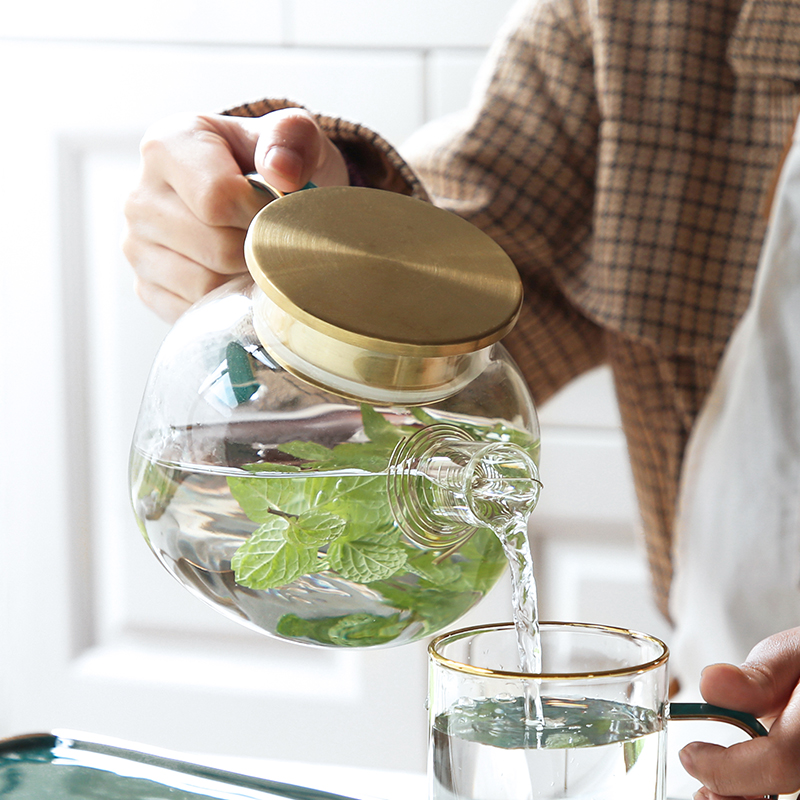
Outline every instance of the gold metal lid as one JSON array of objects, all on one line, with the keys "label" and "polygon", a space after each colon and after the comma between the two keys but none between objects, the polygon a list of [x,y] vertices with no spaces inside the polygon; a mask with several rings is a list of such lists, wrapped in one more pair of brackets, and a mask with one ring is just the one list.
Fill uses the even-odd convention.
[{"label": "gold metal lid", "polygon": [[325,375],[309,375],[308,364],[354,381],[356,386],[337,390],[362,396],[358,383],[435,394],[458,389],[448,385],[455,379],[461,385],[476,368],[465,366],[465,360],[502,338],[514,325],[522,302],[522,284],[513,262],[491,238],[462,218],[422,201],[395,193],[359,187],[313,188],[282,197],[265,206],[251,223],[244,249],[248,268],[265,296],[253,321],[265,345],[285,365],[321,384],[329,383]]}]

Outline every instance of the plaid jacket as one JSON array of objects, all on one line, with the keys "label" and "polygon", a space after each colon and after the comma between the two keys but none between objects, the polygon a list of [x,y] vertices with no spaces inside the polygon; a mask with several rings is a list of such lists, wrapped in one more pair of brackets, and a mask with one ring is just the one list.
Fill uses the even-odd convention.
[{"label": "plaid jacket", "polygon": [[[479,225],[507,251],[523,274],[544,269],[584,314],[601,325],[670,353],[722,348],[747,305],[766,224],[765,210],[776,171],[795,119],[800,91],[800,0],[532,0],[517,7],[491,52],[491,66],[470,108],[450,125],[435,125],[410,141],[407,162],[378,135],[356,124],[320,115],[319,121],[370,185],[426,197]],[[259,115],[294,103],[269,100],[232,109],[229,113]]]}]

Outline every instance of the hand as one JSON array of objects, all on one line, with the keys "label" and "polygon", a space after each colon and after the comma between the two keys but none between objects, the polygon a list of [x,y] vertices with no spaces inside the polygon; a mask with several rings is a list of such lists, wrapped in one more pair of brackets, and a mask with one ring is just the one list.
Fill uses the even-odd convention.
[{"label": "hand", "polygon": [[243,174],[256,170],[270,184],[284,192],[296,191],[310,180],[319,185],[348,185],[348,172],[342,155],[306,111],[294,108],[275,111],[257,119],[211,115],[169,118],[149,129],[141,145],[141,175],[125,206],[126,228],[122,248],[136,275],[136,290],[141,300],[167,322],[174,322],[190,305],[211,290],[246,270],[243,254],[244,239],[251,220],[269,198],[252,186]]},{"label": "hand", "polygon": [[705,785],[696,796],[713,800],[719,797],[760,797],[765,795],[796,793],[800,787],[800,627],[768,637],[753,649],[741,668],[726,664],[711,665],[703,671],[700,687],[704,698],[710,703],[753,714],[769,726],[769,735],[733,745],[727,748],[707,743],[691,743],[681,751],[680,757],[686,771]]}]

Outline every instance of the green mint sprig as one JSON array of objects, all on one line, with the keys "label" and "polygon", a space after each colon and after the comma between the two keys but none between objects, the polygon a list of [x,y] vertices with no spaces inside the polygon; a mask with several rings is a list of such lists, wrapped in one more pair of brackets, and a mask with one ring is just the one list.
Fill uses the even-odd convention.
[{"label": "green mint sprig", "polygon": [[[345,579],[365,584],[386,580],[398,574],[411,572],[429,585],[448,587],[460,580],[460,567],[450,560],[439,562],[431,553],[423,553],[402,543],[395,525],[386,489],[385,473],[397,443],[420,429],[420,425],[394,425],[371,406],[361,405],[361,417],[366,441],[341,443],[329,448],[315,442],[295,441],[279,445],[278,450],[302,462],[300,466],[269,463],[253,464],[246,468],[255,473],[274,472],[274,476],[248,475],[227,478],[231,493],[247,517],[260,525],[233,556],[232,565],[237,583],[257,591],[285,586],[301,576],[331,569]],[[475,439],[531,443],[522,433],[499,423],[489,428],[459,422]],[[439,421],[420,408],[411,412],[422,426]]]},{"label": "green mint sprig", "polygon": [[[251,465],[250,470],[282,472],[266,479],[255,475],[228,478],[229,489],[245,514],[260,526],[234,554],[232,566],[238,583],[249,588],[263,590],[284,586],[302,575],[331,569],[346,579],[364,583],[385,579],[403,570],[407,560],[407,549],[400,545],[386,492],[385,473],[396,443],[412,431],[393,425],[371,407],[362,405],[362,421],[368,441],[342,443],[330,448],[311,442],[296,441],[280,445],[278,450],[303,461],[302,466],[267,464]],[[327,554],[318,550],[327,544]]]},{"label": "green mint sprig", "polygon": [[419,638],[440,630],[460,617],[494,585],[507,563],[498,538],[489,529],[479,529],[472,538],[460,548],[458,555],[436,564],[436,553],[412,550],[406,566],[408,571],[419,578],[414,582],[403,576],[393,576],[388,579],[368,584],[369,588],[380,594],[391,613],[386,616],[360,613],[306,619],[294,614],[285,614],[278,622],[277,633],[283,637],[339,646],[380,646],[394,641],[411,626],[417,629],[412,638]]}]

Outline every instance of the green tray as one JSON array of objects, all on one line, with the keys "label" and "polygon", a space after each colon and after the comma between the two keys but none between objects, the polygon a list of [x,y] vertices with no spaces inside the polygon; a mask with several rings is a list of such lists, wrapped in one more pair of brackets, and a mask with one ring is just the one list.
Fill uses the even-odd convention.
[{"label": "green tray", "polygon": [[59,733],[20,736],[0,741],[0,797],[10,800],[174,800],[347,800],[339,795],[248,776],[178,760],[160,754],[97,741],[90,741]]}]

